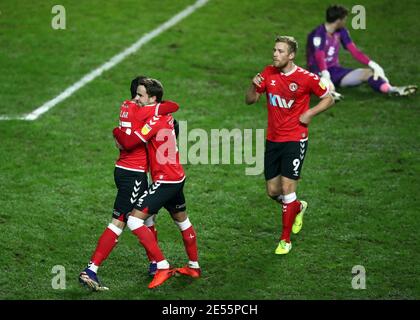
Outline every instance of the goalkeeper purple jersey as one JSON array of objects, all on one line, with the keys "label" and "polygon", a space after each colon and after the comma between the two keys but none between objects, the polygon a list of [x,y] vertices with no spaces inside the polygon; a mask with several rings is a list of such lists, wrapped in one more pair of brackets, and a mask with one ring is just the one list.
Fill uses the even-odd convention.
[{"label": "goalkeeper purple jersey", "polygon": [[339,66],[339,55],[340,43],[346,50],[348,44],[352,43],[349,32],[346,28],[342,28],[336,31],[332,34],[328,34],[324,24],[321,24],[310,33],[307,38],[307,45],[306,49],[307,63],[308,69],[313,70],[319,69],[317,65],[316,57],[315,55],[317,50],[322,50],[325,54],[325,61],[327,68],[335,66]]}]

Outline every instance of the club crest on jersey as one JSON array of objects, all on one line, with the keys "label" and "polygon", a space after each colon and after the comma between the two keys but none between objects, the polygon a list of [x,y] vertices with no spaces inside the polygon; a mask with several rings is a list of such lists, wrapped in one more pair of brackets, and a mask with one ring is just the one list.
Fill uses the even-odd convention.
[{"label": "club crest on jersey", "polygon": [[141,130],[141,134],[143,135],[147,135],[151,130],[152,128],[147,124],[145,124]]},{"label": "club crest on jersey", "polygon": [[321,43],[321,37],[314,37],[313,39],[313,43],[315,47],[319,47]]},{"label": "club crest on jersey", "polygon": [[298,85],[295,83],[290,83],[289,85],[289,89],[293,92],[297,90],[298,89]]},{"label": "club crest on jersey", "polygon": [[269,102],[271,106],[276,107],[285,108],[290,109],[292,106],[295,100],[287,100],[283,98],[278,95],[276,95],[269,93]]}]

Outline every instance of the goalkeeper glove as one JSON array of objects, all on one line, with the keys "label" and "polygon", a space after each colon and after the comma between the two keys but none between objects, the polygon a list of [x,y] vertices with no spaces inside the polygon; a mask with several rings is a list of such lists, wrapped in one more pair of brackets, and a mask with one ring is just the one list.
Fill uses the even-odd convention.
[{"label": "goalkeeper glove", "polygon": [[330,74],[328,70],[323,70],[321,73],[321,79],[324,83],[328,87],[330,91],[335,91],[335,87],[332,81],[331,80]]},{"label": "goalkeeper glove", "polygon": [[383,68],[375,62],[371,60],[368,64],[369,67],[374,71],[374,75],[373,76],[374,80],[377,80],[379,76],[380,77],[384,80],[389,83],[389,81],[387,77],[385,75]]}]

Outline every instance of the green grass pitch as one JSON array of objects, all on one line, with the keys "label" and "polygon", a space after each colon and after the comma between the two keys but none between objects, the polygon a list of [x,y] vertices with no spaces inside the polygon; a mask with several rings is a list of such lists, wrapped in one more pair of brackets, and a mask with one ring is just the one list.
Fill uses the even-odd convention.
[{"label": "green grass pitch", "polygon": [[[129,81],[139,73],[162,79],[166,97],[179,102],[181,107],[175,118],[188,121],[188,129],[266,128],[265,98],[253,107],[244,104],[244,95],[253,75],[270,63],[273,40],[277,34],[294,35],[301,44],[296,63],[304,67],[304,50],[307,32],[323,21],[326,3],[317,1],[233,1],[211,0],[208,4],[150,42],[139,51],[77,92],[35,121],[0,121],[0,299],[420,299],[419,208],[420,196],[419,96],[406,99],[394,99],[372,92],[368,86],[341,90],[346,99],[315,119],[311,124],[309,149],[297,195],[310,203],[302,233],[292,238],[294,249],[286,256],[273,255],[281,229],[280,207],[266,196],[263,175],[245,176],[245,165],[185,165],[188,181],[185,188],[189,215],[197,231],[203,278],[196,280],[177,276],[155,290],[148,290],[147,259],[136,238],[126,231],[98,274],[111,291],[93,294],[78,285],[77,276],[88,261],[98,238],[110,220],[115,193],[113,170],[117,154],[110,131],[117,124],[119,103],[128,96]],[[31,112],[151,30],[191,4],[194,0],[160,1],[60,1],[66,8],[67,30],[52,30],[51,25],[53,1],[0,1],[0,115],[18,115]],[[364,1],[367,17],[366,30],[351,30],[351,14],[348,27],[356,44],[383,67],[394,84],[419,84],[418,1]],[[186,258],[179,231],[163,210],[158,218],[160,245],[173,266],[184,265]],[[366,268],[366,290],[352,289],[352,267],[361,264]],[[66,271],[66,290],[54,290],[51,285],[54,265],[63,265]],[[340,61],[347,66],[360,66],[343,52]],[[354,2],[343,1],[350,9]]]}]

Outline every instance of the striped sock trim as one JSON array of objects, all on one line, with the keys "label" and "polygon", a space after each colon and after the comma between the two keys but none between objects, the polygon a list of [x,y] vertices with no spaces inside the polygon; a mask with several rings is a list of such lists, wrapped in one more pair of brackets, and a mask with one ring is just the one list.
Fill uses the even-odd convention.
[{"label": "striped sock trim", "polygon": [[90,270],[96,273],[97,273],[99,267],[97,266],[93,263],[91,263],[88,268]]},{"label": "striped sock trim", "polygon": [[284,204],[288,204],[291,203],[297,199],[296,193],[294,192],[295,193],[286,194],[288,195],[283,195],[283,202]]},{"label": "striped sock trim", "polygon": [[191,227],[192,225],[188,217],[187,218],[187,219],[182,222],[179,222],[174,220],[175,224],[178,226],[181,231],[184,231]]},{"label": "striped sock trim", "polygon": [[127,221],[127,225],[130,230],[133,231],[143,226],[144,224],[144,220],[130,215]]},{"label": "striped sock trim", "polygon": [[113,232],[118,236],[120,236],[123,231],[123,230],[118,227],[115,225],[111,223],[108,225],[108,229],[109,229]]},{"label": "striped sock trim", "polygon": [[169,269],[170,267],[170,266],[167,260],[163,260],[158,262],[157,263],[157,269]]}]

